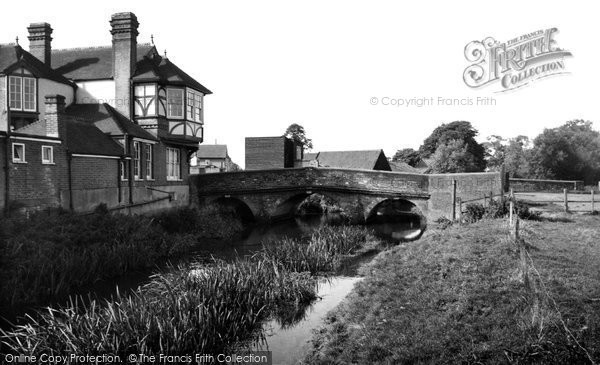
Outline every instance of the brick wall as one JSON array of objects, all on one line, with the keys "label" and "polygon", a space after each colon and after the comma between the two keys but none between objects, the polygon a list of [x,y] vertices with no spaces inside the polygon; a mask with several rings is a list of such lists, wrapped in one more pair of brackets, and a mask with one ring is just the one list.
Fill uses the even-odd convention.
[{"label": "brick wall", "polygon": [[245,140],[245,166],[246,170],[257,170],[283,168],[285,167],[285,137],[247,137]]},{"label": "brick wall", "polygon": [[[46,141],[34,141],[27,139],[11,138],[10,143],[10,150],[9,157],[10,161],[9,168],[10,179],[9,192],[10,201],[14,201],[28,208],[36,209],[57,206],[61,205],[60,190],[66,183],[66,153],[63,145],[56,143],[50,143]],[[12,162],[12,144],[20,143],[25,145],[25,157],[26,163],[20,163]],[[52,146],[54,155],[54,164],[42,164],[42,146]],[[4,164],[4,150],[3,157],[2,163]]]}]

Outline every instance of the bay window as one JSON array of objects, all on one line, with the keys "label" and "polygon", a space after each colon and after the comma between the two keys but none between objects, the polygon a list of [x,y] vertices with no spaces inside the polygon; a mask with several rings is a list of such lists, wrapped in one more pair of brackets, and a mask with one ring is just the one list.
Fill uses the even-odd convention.
[{"label": "bay window", "polygon": [[166,147],[167,169],[167,180],[180,180],[181,178],[180,153],[180,149],[170,148]]},{"label": "bay window", "polygon": [[167,117],[172,118],[183,118],[184,108],[184,94],[183,89],[169,88],[167,90]]},{"label": "bay window", "polygon": [[36,82],[35,78],[26,77],[10,76],[9,79],[9,103],[11,110],[27,111],[34,112],[37,110],[36,105]]},{"label": "bay window", "polygon": [[187,92],[187,120],[198,122],[202,123],[202,94],[194,90],[188,89]]},{"label": "bay window", "polygon": [[139,85],[135,86],[135,116],[156,116],[156,88],[154,84],[149,84],[147,85]]}]

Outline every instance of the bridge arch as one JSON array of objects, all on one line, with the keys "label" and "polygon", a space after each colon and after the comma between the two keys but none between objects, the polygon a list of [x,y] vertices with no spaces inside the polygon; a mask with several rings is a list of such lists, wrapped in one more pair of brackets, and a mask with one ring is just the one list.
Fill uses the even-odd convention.
[{"label": "bridge arch", "polygon": [[[308,197],[314,196],[318,196],[322,197],[326,200],[328,204],[331,204],[342,209],[337,199],[334,198],[328,194],[319,192],[304,191],[293,194],[277,204],[272,214],[272,217],[277,219],[293,217],[297,213],[299,208],[302,203],[306,201]],[[318,211],[314,211],[314,213],[323,213]]]},{"label": "bridge arch", "polygon": [[399,198],[385,198],[373,202],[366,210],[366,217],[365,219],[367,223],[371,223],[382,217],[388,216],[405,217],[408,223],[417,225],[423,232],[425,229],[427,224],[425,216],[419,207],[413,202],[407,199]]},{"label": "bridge arch", "polygon": [[226,212],[230,211],[242,220],[243,222],[247,223],[256,222],[256,215],[248,203],[237,197],[223,196],[215,198],[211,201],[211,205],[214,205]]}]

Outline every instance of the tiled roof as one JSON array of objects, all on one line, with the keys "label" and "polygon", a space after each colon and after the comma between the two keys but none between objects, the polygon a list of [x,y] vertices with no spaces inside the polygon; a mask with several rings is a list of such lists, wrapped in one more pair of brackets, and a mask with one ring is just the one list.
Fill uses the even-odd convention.
[{"label": "tiled roof", "polygon": [[[52,50],[52,67],[59,73],[70,79],[77,81],[82,80],[87,80],[110,79],[113,77],[113,59],[112,54],[113,50],[112,46],[105,46],[103,47],[76,48]],[[137,62],[143,60],[145,55],[156,49],[150,44],[138,44],[137,49]]]},{"label": "tiled roof", "polygon": [[227,149],[227,145],[218,145],[199,145],[196,155],[199,159],[210,158],[225,158],[228,156]]},{"label": "tiled roof", "polygon": [[12,68],[19,64],[26,66],[35,76],[51,80],[72,86],[76,86],[74,84],[58,72],[54,70],[18,45],[8,44],[10,45],[0,45],[0,73],[5,73],[10,72]]},{"label": "tiled roof", "polygon": [[69,152],[77,154],[85,154],[111,156],[122,156],[124,152],[123,148],[109,136],[101,131],[92,124],[79,121],[72,120],[67,122],[67,135],[66,142]]},{"label": "tiled roof", "polygon": [[405,162],[401,161],[389,161],[390,166],[392,170],[392,171],[399,172],[417,173],[421,173],[423,169],[419,169],[411,166]]},{"label": "tiled roof", "polygon": [[133,81],[138,82],[159,81],[164,83],[178,85],[184,85],[192,88],[205,94],[211,94],[213,93],[174,64],[168,58],[162,57],[156,54],[156,55],[146,57],[136,65],[136,72]]},{"label": "tiled roof", "polygon": [[349,169],[362,169],[371,170],[376,169],[389,171],[390,167],[382,150],[366,150],[362,151],[325,151],[317,153],[316,157],[312,157],[313,154],[305,154],[305,159],[316,159],[320,167],[346,168]]},{"label": "tiled roof", "polygon": [[132,122],[108,104],[71,104],[66,110],[67,114],[80,121],[93,124],[102,131],[113,136],[118,136],[126,134],[135,137],[150,140],[158,140],[152,134],[145,130],[140,126]]}]

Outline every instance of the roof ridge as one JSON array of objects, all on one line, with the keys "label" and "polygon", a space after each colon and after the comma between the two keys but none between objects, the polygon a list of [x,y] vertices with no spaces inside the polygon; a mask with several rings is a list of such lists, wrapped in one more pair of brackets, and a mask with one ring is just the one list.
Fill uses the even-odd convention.
[{"label": "roof ridge", "polygon": [[[104,45],[102,46],[89,46],[85,47],[85,46],[80,47],[64,48],[60,48],[52,49],[52,52],[62,52],[71,51],[86,50],[103,49],[112,48],[112,45]],[[152,44],[148,42],[149,43],[139,43],[136,45],[141,46],[151,46]],[[13,42],[12,45],[16,45]]]}]

